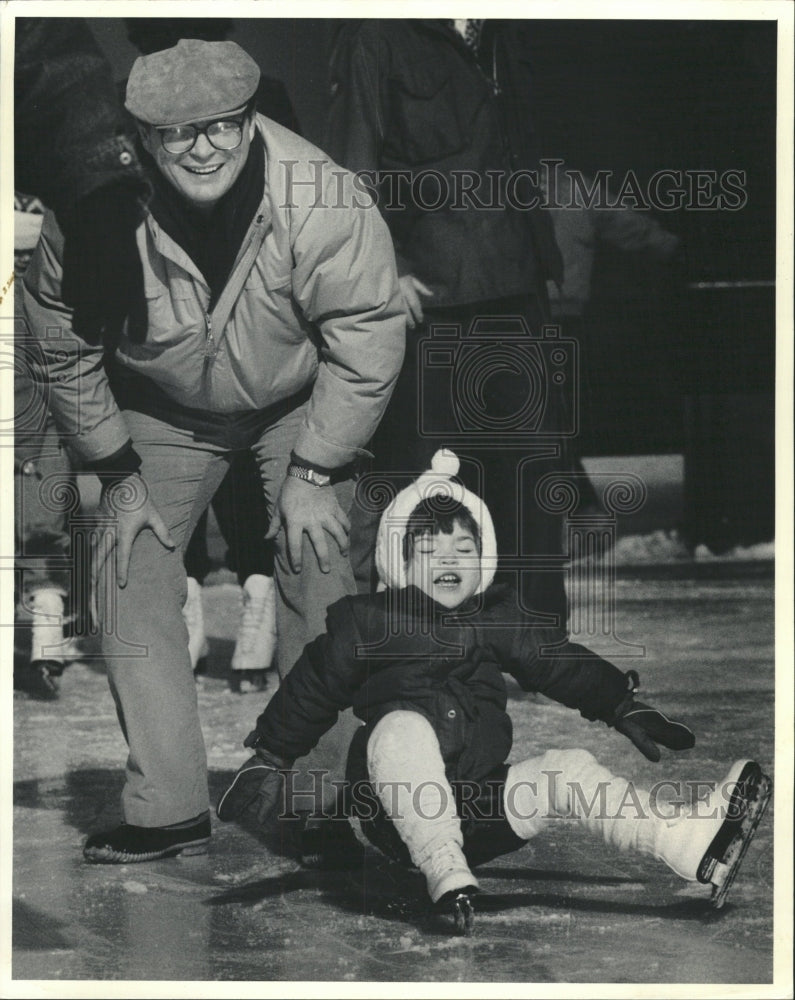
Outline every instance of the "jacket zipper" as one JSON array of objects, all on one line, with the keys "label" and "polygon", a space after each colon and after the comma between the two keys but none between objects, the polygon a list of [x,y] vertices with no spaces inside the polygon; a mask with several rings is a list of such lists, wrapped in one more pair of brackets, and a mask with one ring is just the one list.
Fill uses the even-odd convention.
[{"label": "jacket zipper", "polygon": [[218,347],[214,338],[212,327],[212,320],[209,313],[205,313],[206,325],[206,339],[204,355],[205,360],[208,364],[213,361],[217,355],[218,351]]},{"label": "jacket zipper", "polygon": [[[263,242],[264,237],[261,232],[264,216],[260,213],[255,219],[255,227],[245,249],[241,251],[226,286],[216,302],[215,309],[216,315],[221,314],[224,318],[221,332],[223,336],[223,328],[229,317],[229,310],[224,311],[220,306],[224,301],[231,283],[240,270],[245,260],[250,256],[247,267],[250,267]],[[206,338],[204,354],[205,365],[212,364],[219,351],[219,342],[214,338],[211,314],[205,310],[206,330]],[[235,294],[239,294],[245,280],[246,270],[242,281]]]}]

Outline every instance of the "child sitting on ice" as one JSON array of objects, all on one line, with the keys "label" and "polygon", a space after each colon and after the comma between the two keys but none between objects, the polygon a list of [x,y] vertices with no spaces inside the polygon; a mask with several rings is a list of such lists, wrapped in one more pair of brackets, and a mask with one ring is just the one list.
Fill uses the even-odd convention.
[{"label": "child sitting on ice", "polygon": [[524,690],[540,692],[624,733],[650,760],[660,760],[659,744],[678,751],[695,745],[691,730],[634,699],[637,673],[623,673],[596,654],[568,640],[564,631],[531,624],[511,587],[492,584],[496,563],[495,533],[486,505],[454,479],[459,463],[451,452],[438,452],[431,469],[395,498],[382,517],[375,560],[386,589],[377,595],[346,597],[328,608],[327,633],[308,645],[244,743],[257,751],[240,769],[217,805],[219,819],[230,820],[251,811],[263,822],[281,799],[283,771],[314,746],[349,705],[365,724],[353,738],[348,767],[351,797],[365,835],[389,856],[412,863],[425,875],[430,899],[451,911],[460,930],[470,931],[473,923],[472,895],[479,886],[471,868],[521,846],[560,816],[570,816],[611,845],[656,857],[685,879],[713,882],[713,905],[721,905],[770,795],[770,782],[755,762],[738,760],[708,801],[667,820],[645,792],[613,774],[584,749],[554,750],[508,766],[512,736],[503,671],[510,673]]}]

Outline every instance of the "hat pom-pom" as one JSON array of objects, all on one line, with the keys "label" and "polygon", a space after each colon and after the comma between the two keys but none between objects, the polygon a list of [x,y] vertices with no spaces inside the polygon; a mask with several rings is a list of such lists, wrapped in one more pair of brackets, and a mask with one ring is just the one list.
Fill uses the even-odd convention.
[{"label": "hat pom-pom", "polygon": [[452,477],[458,474],[460,464],[457,456],[452,450],[444,448],[438,450],[433,457],[431,465],[431,470],[435,473]]}]

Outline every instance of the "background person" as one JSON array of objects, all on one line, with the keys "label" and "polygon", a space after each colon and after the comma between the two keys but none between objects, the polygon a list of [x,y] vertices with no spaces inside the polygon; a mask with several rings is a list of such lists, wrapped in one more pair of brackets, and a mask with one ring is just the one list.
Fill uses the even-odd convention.
[{"label": "background person", "polygon": [[[134,147],[131,126],[115,94],[110,68],[84,20],[68,18],[18,18],[15,23],[14,100],[15,246],[15,315],[22,316],[20,284],[39,238],[45,207],[54,211],[65,237],[63,290],[73,312],[72,325],[92,343],[113,339],[129,303],[131,283],[139,271],[133,232],[143,216],[142,203],[150,189]],[[31,360],[37,351],[29,330],[17,324],[15,343],[15,563],[18,573],[14,686],[39,698],[56,698],[63,666],[81,654],[72,632],[84,633],[87,611],[72,586],[72,567],[79,555],[71,550],[68,512],[56,498],[74,494],[73,463],[66,441],[60,440],[48,408],[48,386],[38,383]]]},{"label": "background person", "polygon": [[[336,160],[361,175],[373,186],[395,242],[401,290],[410,328],[405,365],[388,411],[373,444],[376,469],[398,474],[426,468],[437,447],[457,442],[465,482],[482,490],[492,510],[502,557],[549,556],[551,565],[520,576],[525,607],[567,620],[561,551],[561,517],[548,512],[536,501],[535,486],[546,473],[566,468],[562,433],[567,400],[555,374],[548,368],[537,384],[528,384],[528,369],[515,361],[545,348],[536,341],[549,318],[545,281],[563,277],[550,220],[541,211],[521,209],[538,196],[525,173],[538,167],[528,95],[533,91],[526,57],[528,24],[520,21],[372,20],[341,25],[333,48],[327,147]],[[456,366],[463,358],[470,330],[472,346],[482,346],[484,362],[490,366],[495,354],[489,345],[507,339],[509,359],[490,373],[485,368],[469,396],[478,417],[474,430],[460,424],[461,389],[455,385]],[[450,384],[427,391],[438,373],[431,371],[420,353],[435,325],[458,331],[457,358],[448,364]],[[531,395],[538,404],[540,423],[521,417]],[[463,176],[474,193],[457,196]],[[521,317],[533,337],[527,335],[515,317]]]},{"label": "background person", "polygon": [[[14,392],[15,413],[14,496],[14,532],[16,580],[14,650],[14,688],[45,701],[58,698],[60,677],[66,665],[80,656],[78,645],[70,633],[75,615],[70,568],[70,540],[67,510],[54,500],[63,488],[71,492],[75,487],[71,462],[57,434],[42,388],[32,377],[28,352],[32,342],[19,327],[15,337]],[[15,192],[14,281],[22,278],[38,239],[45,209],[38,198]]]}]

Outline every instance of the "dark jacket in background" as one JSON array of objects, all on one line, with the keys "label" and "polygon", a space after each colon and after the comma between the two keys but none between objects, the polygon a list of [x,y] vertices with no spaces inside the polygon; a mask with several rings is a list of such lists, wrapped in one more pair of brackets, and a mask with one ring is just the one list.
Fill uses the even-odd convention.
[{"label": "dark jacket in background", "polygon": [[[366,735],[390,710],[405,709],[419,712],[429,720],[437,734],[449,779],[479,781],[507,760],[512,744],[512,723],[506,711],[507,691],[502,672],[511,673],[524,691],[536,691],[579,711],[586,719],[613,722],[616,709],[628,693],[626,676],[595,653],[568,641],[563,630],[534,626],[520,609],[516,592],[506,585],[496,585],[452,613],[414,587],[343,598],[328,609],[326,634],[309,644],[256,723],[256,744],[289,761],[305,755],[334,723],[338,713],[349,706],[366,725]],[[349,777],[363,775],[362,761],[349,760]],[[354,748],[362,755],[367,740],[356,738]]]},{"label": "dark jacket in background", "polygon": [[[339,29],[331,56],[331,99],[326,147],[332,158],[353,171],[408,172],[408,181],[395,175],[379,184],[380,205],[393,235],[400,274],[412,273],[433,289],[433,306],[457,305],[530,293],[541,290],[546,279],[561,279],[561,264],[550,222],[540,210],[523,211],[507,206],[505,186],[512,172],[537,168],[529,104],[531,89],[525,21],[486,21],[478,61],[455,30],[442,21],[386,20],[348,23]],[[453,173],[471,173],[479,203],[506,208],[472,207],[465,196],[456,200]],[[517,200],[529,205],[533,192],[526,180],[517,185]],[[448,200],[437,209],[429,208],[447,187]],[[412,195],[411,179],[426,175]]]},{"label": "dark jacket in background", "polygon": [[148,190],[134,146],[134,127],[117,99],[110,66],[83,18],[20,17],[15,20],[15,185],[18,190],[37,195],[65,223],[76,204],[98,189],[110,185],[129,184],[142,195]]}]

